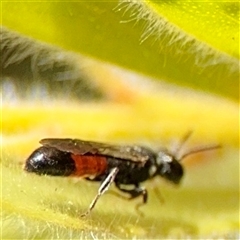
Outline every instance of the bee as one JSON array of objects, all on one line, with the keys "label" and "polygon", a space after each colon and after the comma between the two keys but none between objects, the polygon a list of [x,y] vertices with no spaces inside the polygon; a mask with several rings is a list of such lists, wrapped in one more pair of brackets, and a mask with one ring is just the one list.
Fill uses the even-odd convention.
[{"label": "bee", "polygon": [[195,148],[185,153],[181,156],[178,156],[179,151],[190,135],[189,132],[183,139],[181,144],[174,153],[166,149],[155,151],[147,147],[136,145],[116,145],[84,140],[65,138],[66,139],[56,138],[48,138],[40,140],[41,147],[37,148],[27,159],[24,168],[28,172],[32,172],[41,175],[45,175],[71,177],[81,177],[91,181],[97,181],[101,183],[97,194],[89,206],[88,210],[80,216],[85,216],[89,214],[94,207],[101,196],[109,189],[110,185],[114,182],[117,189],[129,195],[129,199],[134,199],[142,195],[142,204],[147,203],[148,197],[147,189],[139,185],[145,181],[159,176],[174,184],[179,184],[184,174],[184,170],[181,161],[188,156],[192,154],[219,148],[220,144],[206,147]]}]

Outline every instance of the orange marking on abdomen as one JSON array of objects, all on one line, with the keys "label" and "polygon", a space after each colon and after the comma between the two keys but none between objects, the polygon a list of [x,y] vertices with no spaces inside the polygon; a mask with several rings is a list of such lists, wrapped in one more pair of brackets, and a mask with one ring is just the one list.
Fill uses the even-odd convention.
[{"label": "orange marking on abdomen", "polygon": [[90,176],[96,176],[101,174],[104,173],[107,167],[107,161],[106,157],[102,156],[94,155],[76,155],[72,154],[71,157],[74,161],[75,162],[76,170],[72,175],[73,176],[85,177]]}]

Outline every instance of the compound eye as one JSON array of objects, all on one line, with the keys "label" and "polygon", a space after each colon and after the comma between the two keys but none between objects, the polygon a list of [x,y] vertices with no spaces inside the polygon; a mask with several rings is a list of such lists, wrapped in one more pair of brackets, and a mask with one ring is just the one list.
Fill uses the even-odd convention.
[{"label": "compound eye", "polygon": [[175,184],[179,184],[182,178],[184,172],[182,167],[180,163],[176,160],[173,160],[169,165],[170,170],[166,173],[166,175],[167,179]]}]

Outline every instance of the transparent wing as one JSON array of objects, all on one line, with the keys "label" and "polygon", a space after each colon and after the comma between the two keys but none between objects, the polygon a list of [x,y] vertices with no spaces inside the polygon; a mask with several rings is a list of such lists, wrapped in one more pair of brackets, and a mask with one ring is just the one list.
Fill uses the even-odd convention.
[{"label": "transparent wing", "polygon": [[83,155],[88,153],[100,155],[105,155],[126,160],[130,160],[136,162],[146,162],[154,153],[150,149],[143,147],[134,145],[132,146],[128,146],[114,145],[97,142],[80,140],[78,139],[61,139],[47,138],[40,141],[42,145],[56,148],[59,150],[73,153],[74,154]]}]

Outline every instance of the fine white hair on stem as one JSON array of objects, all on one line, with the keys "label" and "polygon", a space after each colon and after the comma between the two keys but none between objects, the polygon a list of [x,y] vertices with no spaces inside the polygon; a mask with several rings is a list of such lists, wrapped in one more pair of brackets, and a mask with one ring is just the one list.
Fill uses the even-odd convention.
[{"label": "fine white hair on stem", "polygon": [[[171,22],[163,16],[156,12],[149,4],[142,0],[119,0],[118,4],[113,10],[121,13],[124,20],[121,20],[120,23],[133,23],[134,26],[141,21],[142,29],[139,38],[139,43],[142,44],[148,40],[152,41],[152,44],[157,44],[157,51],[163,51],[177,56],[179,61],[184,61],[188,58],[193,58],[194,64],[201,68],[212,66],[219,65],[228,63],[228,70],[229,73],[238,71],[239,67],[238,60],[227,55],[213,48],[209,45],[199,40],[193,36],[184,31],[179,27],[175,24]],[[184,55],[183,59],[181,53],[188,53]],[[229,60],[231,63],[233,64],[229,64]]]}]

